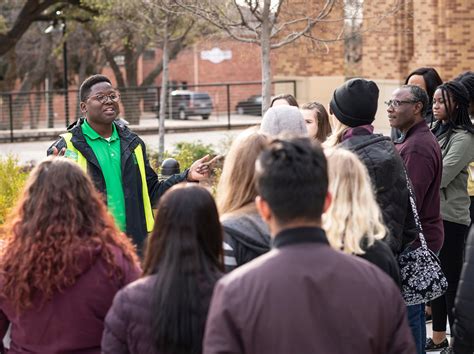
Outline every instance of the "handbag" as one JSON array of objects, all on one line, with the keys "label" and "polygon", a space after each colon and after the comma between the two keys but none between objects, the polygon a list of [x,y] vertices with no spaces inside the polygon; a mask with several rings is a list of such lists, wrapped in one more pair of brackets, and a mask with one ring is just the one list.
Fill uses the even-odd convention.
[{"label": "handbag", "polygon": [[448,282],[441,268],[439,259],[435,253],[428,248],[426,242],[417,210],[415,199],[415,195],[406,171],[405,172],[407,186],[409,193],[409,199],[417,228],[421,246],[415,249],[409,248],[398,256],[398,261],[400,269],[402,288],[402,295],[406,305],[414,305],[424,303],[443,295],[446,291],[448,287]]}]

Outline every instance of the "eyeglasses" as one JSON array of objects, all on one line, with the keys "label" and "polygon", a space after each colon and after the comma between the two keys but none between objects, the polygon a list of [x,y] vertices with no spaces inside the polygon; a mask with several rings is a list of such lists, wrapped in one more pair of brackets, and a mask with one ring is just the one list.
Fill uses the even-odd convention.
[{"label": "eyeglasses", "polygon": [[400,105],[405,104],[411,104],[419,102],[420,101],[408,100],[390,100],[384,102],[387,106],[391,106],[395,108],[398,108]]},{"label": "eyeglasses", "polygon": [[120,101],[120,94],[117,92],[115,91],[108,94],[100,93],[97,94],[89,97],[88,99],[90,99],[92,98],[98,101],[102,104],[104,104],[110,99],[111,101],[116,103]]}]

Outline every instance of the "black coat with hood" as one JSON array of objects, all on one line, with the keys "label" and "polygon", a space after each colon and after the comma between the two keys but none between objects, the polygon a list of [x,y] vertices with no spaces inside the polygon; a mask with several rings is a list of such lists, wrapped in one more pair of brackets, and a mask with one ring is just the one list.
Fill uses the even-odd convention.
[{"label": "black coat with hood", "polygon": [[403,161],[399,155],[389,137],[377,134],[362,131],[342,142],[340,146],[349,150],[357,154],[366,167],[370,176],[375,192],[377,202],[381,209],[384,222],[388,229],[389,233],[387,241],[394,254],[398,255],[418,237],[418,233],[411,207],[409,201],[409,193],[407,187]]},{"label": "black coat with hood", "polygon": [[[160,196],[169,188],[175,184],[186,180],[188,171],[187,170],[180,174],[171,176],[166,181],[159,181],[158,177],[150,165],[146,153],[146,148],[144,142],[134,133],[123,124],[118,121],[114,121],[120,139],[121,157],[122,185],[125,199],[126,217],[126,233],[132,240],[137,247],[138,252],[141,253],[147,234],[147,230],[144,210],[142,190],[142,181],[138,165],[133,154],[134,149],[140,144],[143,150],[147,185],[152,207],[155,207]],[[87,143],[82,131],[83,117],[70,126],[68,130],[72,135],[71,141],[78,151],[82,153],[87,160],[87,171],[93,182],[97,190],[104,195],[104,201],[107,202],[107,193],[105,180],[99,163],[92,149]],[[61,137],[48,149],[47,154],[51,155],[55,146],[59,151],[67,146],[65,140]]]}]

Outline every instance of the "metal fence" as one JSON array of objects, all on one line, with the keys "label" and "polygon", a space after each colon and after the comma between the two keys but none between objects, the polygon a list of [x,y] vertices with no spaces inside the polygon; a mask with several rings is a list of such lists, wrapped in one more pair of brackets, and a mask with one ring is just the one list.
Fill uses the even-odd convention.
[{"label": "metal fence", "polygon": [[[233,82],[195,85],[179,84],[174,83],[169,89],[168,100],[167,118],[193,120],[226,121],[226,126],[230,129],[234,123],[245,116],[257,116],[261,114],[261,82]],[[56,90],[51,91],[9,92],[0,93],[0,141],[15,141],[15,136],[27,130],[39,132],[54,128],[63,129],[82,115],[79,108],[78,90]],[[160,89],[159,85],[142,88],[119,88],[121,95],[121,111],[120,116],[133,125],[158,126]],[[281,80],[272,82],[272,90],[273,94],[288,93],[297,96],[295,80]],[[206,100],[198,100],[208,96],[211,108],[208,112]],[[178,93],[182,90],[191,91],[192,99],[184,92]]]}]

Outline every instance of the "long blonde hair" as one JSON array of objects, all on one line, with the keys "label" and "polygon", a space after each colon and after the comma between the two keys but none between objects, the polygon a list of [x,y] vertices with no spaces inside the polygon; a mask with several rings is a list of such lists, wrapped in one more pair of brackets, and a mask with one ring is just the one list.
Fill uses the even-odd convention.
[{"label": "long blonde hair", "polygon": [[225,160],[222,173],[217,187],[216,196],[216,201],[220,215],[233,212],[254,201],[257,194],[254,177],[255,173],[255,163],[259,154],[269,144],[269,136],[250,128],[239,135],[232,144]]},{"label": "long blonde hair", "polygon": [[365,249],[373,245],[374,241],[383,239],[387,232],[382,217],[381,211],[375,199],[374,193],[369,175],[365,166],[353,152],[340,148],[325,150],[328,161],[329,190],[332,195],[332,202],[329,208],[323,216],[323,223],[329,242],[333,248],[341,250],[346,253],[355,254],[363,254]]},{"label": "long blonde hair", "polygon": [[332,133],[327,138],[322,145],[323,145],[324,148],[329,148],[337,146],[342,140],[342,138],[344,134],[350,127],[344,124],[337,119],[334,115],[330,115],[329,119],[331,127]]}]

